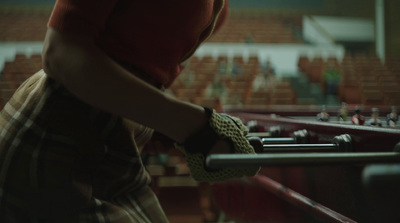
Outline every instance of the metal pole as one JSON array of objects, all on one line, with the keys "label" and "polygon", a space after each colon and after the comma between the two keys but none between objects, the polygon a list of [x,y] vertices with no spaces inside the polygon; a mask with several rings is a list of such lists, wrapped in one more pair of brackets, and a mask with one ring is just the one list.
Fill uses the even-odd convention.
[{"label": "metal pole", "polygon": [[384,0],[375,0],[375,24],[376,30],[375,28],[376,34],[376,38],[375,36],[376,42],[376,52],[381,61],[382,64],[386,63],[385,62],[385,11]]},{"label": "metal pole", "polygon": [[338,150],[338,145],[336,144],[286,144],[266,145],[264,143],[263,147],[263,151],[266,152],[296,152],[309,151],[322,152],[333,152]]},{"label": "metal pole", "polygon": [[262,138],[261,140],[263,144],[269,144],[286,143],[294,143],[296,142],[295,138],[291,137],[279,137],[275,138]]},{"label": "metal pole", "polygon": [[359,153],[301,153],[279,154],[219,154],[209,155],[206,159],[206,165],[210,168],[214,169],[223,168],[236,168],[266,166],[279,166],[302,165],[334,165],[355,164],[378,163],[387,163],[400,162],[400,153],[396,152],[361,152]]}]

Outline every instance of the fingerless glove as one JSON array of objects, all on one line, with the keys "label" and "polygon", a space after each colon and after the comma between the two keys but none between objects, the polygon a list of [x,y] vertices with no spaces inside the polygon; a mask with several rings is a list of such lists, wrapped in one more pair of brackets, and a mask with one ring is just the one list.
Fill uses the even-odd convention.
[{"label": "fingerless glove", "polygon": [[224,114],[216,113],[215,110],[209,108],[205,108],[205,111],[209,119],[209,121],[203,129],[191,136],[185,141],[183,145],[177,145],[177,148],[181,150],[185,157],[185,159],[190,170],[193,178],[198,181],[223,181],[230,178],[246,176],[253,176],[258,172],[259,168],[241,168],[239,167],[230,169],[230,168],[214,170],[208,169],[205,165],[205,160],[211,149],[218,140],[226,140],[230,142],[232,146],[232,153],[245,154],[255,154],[254,150],[245,136],[247,135],[248,131],[247,127],[242,123],[240,119]]}]

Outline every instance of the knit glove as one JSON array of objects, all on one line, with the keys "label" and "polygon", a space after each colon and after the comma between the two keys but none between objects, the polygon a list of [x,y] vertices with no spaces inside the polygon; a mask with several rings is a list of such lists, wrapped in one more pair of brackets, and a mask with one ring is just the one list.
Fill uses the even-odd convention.
[{"label": "knit glove", "polygon": [[218,140],[226,140],[231,143],[232,153],[245,154],[255,154],[255,151],[246,138],[248,131],[247,127],[242,123],[240,119],[228,115],[215,112],[215,110],[209,108],[205,108],[205,111],[209,119],[209,121],[205,128],[191,136],[185,141],[183,145],[177,145],[177,148],[182,151],[193,178],[198,181],[223,181],[232,178],[246,176],[253,176],[258,172],[260,168],[254,168],[254,167],[226,169],[210,170],[205,165],[205,160],[211,149]]}]

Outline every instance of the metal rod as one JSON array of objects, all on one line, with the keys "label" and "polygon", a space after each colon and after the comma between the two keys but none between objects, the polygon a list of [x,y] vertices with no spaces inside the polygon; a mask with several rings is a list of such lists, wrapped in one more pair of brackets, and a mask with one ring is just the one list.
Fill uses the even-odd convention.
[{"label": "metal rod", "polygon": [[294,143],[296,142],[295,138],[291,137],[278,137],[274,138],[262,138],[262,143],[264,144],[268,144],[285,143]]},{"label": "metal rod", "polygon": [[263,152],[301,152],[305,151],[324,152],[333,152],[338,150],[338,145],[334,144],[285,144],[265,145],[264,143],[263,148]]},{"label": "metal rod", "polygon": [[210,168],[214,169],[223,168],[236,168],[266,166],[278,166],[301,165],[333,165],[354,164],[377,163],[383,163],[400,162],[400,153],[396,152],[361,152],[359,153],[301,153],[279,154],[219,154],[209,155],[206,159],[206,165]]},{"label": "metal rod", "polygon": [[251,132],[249,133],[245,136],[252,137],[263,137],[261,138],[266,137],[271,137],[271,134],[268,132]]}]

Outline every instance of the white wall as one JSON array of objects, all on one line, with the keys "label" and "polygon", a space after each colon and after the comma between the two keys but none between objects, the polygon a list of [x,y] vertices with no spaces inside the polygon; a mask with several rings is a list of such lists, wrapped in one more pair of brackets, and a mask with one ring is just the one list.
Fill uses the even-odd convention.
[{"label": "white wall", "polygon": [[0,45],[0,71],[2,71],[4,66],[4,63],[8,61],[14,61],[15,55],[18,54],[23,54],[27,56],[28,58],[30,55],[37,54],[41,54],[43,46],[43,42],[1,42]]},{"label": "white wall", "polygon": [[375,42],[375,26],[373,20],[360,18],[342,17],[316,16],[311,16],[309,17],[303,17],[303,24],[304,28],[303,33],[305,38],[311,42],[316,43],[323,41],[321,37],[326,37],[327,35],[336,41],[350,41]]},{"label": "white wall", "polygon": [[310,16],[303,16],[303,38],[307,41],[314,44],[333,44],[334,40],[330,34],[321,26]]}]

